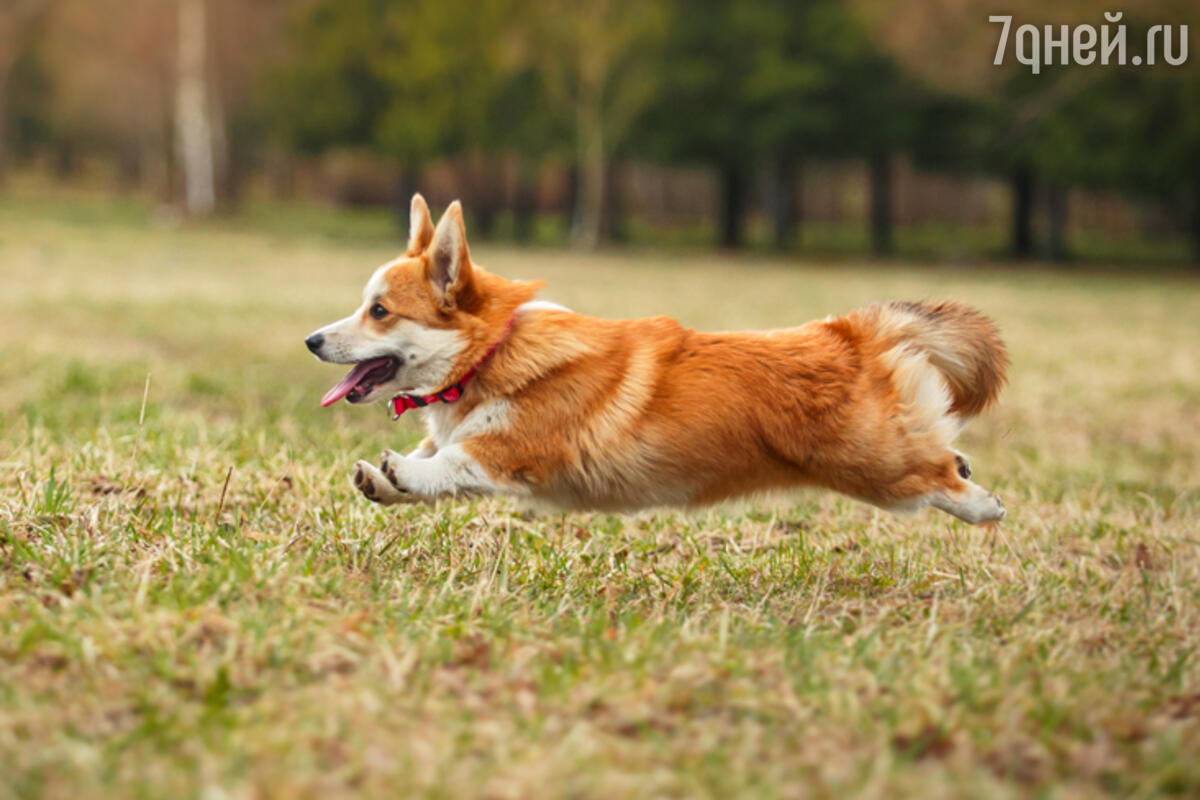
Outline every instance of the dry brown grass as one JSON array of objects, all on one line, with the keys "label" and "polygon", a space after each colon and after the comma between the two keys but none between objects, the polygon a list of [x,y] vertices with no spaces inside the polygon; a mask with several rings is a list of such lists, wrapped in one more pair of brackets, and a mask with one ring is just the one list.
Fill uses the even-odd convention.
[{"label": "dry brown grass", "polygon": [[[393,512],[366,505],[345,480],[353,460],[415,440],[415,423],[389,424],[381,410],[315,407],[334,370],[311,362],[301,338],[354,303],[362,280],[389,249],[224,229],[174,231],[37,216],[0,224],[0,339],[4,344],[0,429],[0,796],[682,796],[1093,796],[1200,792],[1200,533],[1200,285],[1182,277],[913,266],[816,265],[718,257],[595,256],[476,249],[479,261],[502,274],[550,279],[547,297],[601,316],[670,313],[705,329],[785,325],[884,298],[952,297],[979,305],[999,322],[1011,346],[1015,371],[1000,404],[965,435],[979,481],[1003,494],[1011,516],[1000,530],[970,529],[934,512],[900,518],[824,493],[691,515],[530,517],[501,502],[459,503]],[[143,425],[138,424],[147,372],[153,374]]]}]

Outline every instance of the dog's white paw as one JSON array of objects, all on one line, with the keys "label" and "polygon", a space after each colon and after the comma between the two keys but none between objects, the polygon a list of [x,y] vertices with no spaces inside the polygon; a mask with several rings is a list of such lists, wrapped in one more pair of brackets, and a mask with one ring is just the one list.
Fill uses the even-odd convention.
[{"label": "dog's white paw", "polygon": [[355,463],[355,469],[352,476],[352,483],[359,492],[370,501],[384,505],[392,505],[416,500],[411,493],[401,488],[379,468],[364,460]]},{"label": "dog's white paw", "polygon": [[404,484],[402,468],[406,460],[405,455],[386,449],[382,454],[379,466],[379,470],[394,487],[401,491],[406,491]]}]

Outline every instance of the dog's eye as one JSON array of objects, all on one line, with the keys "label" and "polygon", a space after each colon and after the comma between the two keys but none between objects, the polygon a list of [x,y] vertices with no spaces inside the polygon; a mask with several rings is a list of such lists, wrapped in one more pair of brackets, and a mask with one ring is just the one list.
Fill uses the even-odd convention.
[{"label": "dog's eye", "polygon": [[375,319],[381,319],[387,316],[388,312],[386,308],[377,302],[369,310],[370,315]]}]

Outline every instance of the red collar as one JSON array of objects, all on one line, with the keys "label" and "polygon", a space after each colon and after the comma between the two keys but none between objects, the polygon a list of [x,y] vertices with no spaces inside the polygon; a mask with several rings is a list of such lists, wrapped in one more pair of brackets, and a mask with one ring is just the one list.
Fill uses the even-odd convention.
[{"label": "red collar", "polygon": [[454,384],[440,391],[431,394],[421,395],[400,394],[388,401],[393,414],[393,421],[398,419],[405,411],[424,407],[436,402],[453,403],[460,399],[465,389],[466,384],[474,377],[482,366],[494,353],[503,341],[512,325],[515,317],[515,313],[510,317],[500,338],[492,345],[478,362],[473,366]]}]

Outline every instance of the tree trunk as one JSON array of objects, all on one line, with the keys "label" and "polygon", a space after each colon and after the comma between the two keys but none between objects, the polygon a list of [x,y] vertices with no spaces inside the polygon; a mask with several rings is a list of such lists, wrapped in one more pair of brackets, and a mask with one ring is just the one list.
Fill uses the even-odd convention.
[{"label": "tree trunk", "polygon": [[53,172],[55,176],[61,179],[69,179],[75,176],[79,169],[79,148],[76,139],[69,135],[58,138],[54,145]]},{"label": "tree trunk", "polygon": [[627,233],[623,216],[624,210],[622,204],[621,177],[619,165],[611,157],[606,170],[605,209],[601,222],[602,240],[621,242],[626,240]]},{"label": "tree trunk", "polygon": [[742,165],[732,161],[721,165],[720,172],[718,239],[720,247],[733,249],[740,248],[743,243],[743,227],[745,188],[745,174]]},{"label": "tree trunk", "polygon": [[505,203],[504,190],[506,181],[501,166],[496,159],[485,153],[477,153],[460,160],[459,181],[463,199],[471,213],[472,237],[481,240],[494,239],[497,219]]},{"label": "tree trunk", "polygon": [[569,233],[574,219],[578,212],[579,198],[579,168],[577,164],[573,163],[568,166],[566,170],[563,203],[563,209],[564,227]]},{"label": "tree trunk", "polygon": [[36,38],[35,33],[41,22],[46,18],[51,5],[50,0],[24,0],[20,2],[5,0],[4,7],[0,11],[0,187],[4,183],[10,163],[9,97],[11,74],[23,50]]},{"label": "tree trunk", "polygon": [[797,226],[797,207],[795,201],[795,187],[796,165],[794,159],[786,155],[779,158],[769,176],[767,196],[767,204],[772,218],[774,247],[781,251],[789,249],[794,242]]},{"label": "tree trunk", "polygon": [[4,55],[0,53],[0,189],[5,185],[9,164],[8,137],[9,128],[7,94],[9,87],[9,75],[11,71],[11,64],[4,63],[5,59]]},{"label": "tree trunk", "polygon": [[1200,267],[1200,177],[1194,178],[1189,224],[1192,249],[1192,259],[1195,266]]},{"label": "tree trunk", "polygon": [[265,169],[267,182],[272,198],[277,200],[293,198],[295,192],[293,167],[290,155],[276,146],[267,151]]},{"label": "tree trunk", "polygon": [[490,240],[494,237],[496,216],[496,210],[490,198],[486,198],[478,204],[472,215],[473,229],[472,234],[474,239],[483,240]]},{"label": "tree trunk", "polygon": [[803,238],[806,207],[804,201],[805,173],[803,163],[797,163],[794,167],[794,174],[791,198],[793,202],[793,227],[792,240],[798,246],[803,246]]},{"label": "tree trunk", "polygon": [[894,211],[893,172],[893,160],[891,154],[885,151],[874,154],[869,162],[870,204],[870,233],[872,252],[877,256],[891,256],[894,251],[893,222]]},{"label": "tree trunk", "polygon": [[1048,233],[1048,255],[1051,260],[1057,262],[1067,261],[1069,255],[1066,237],[1066,228],[1068,220],[1068,194],[1066,188],[1056,183],[1048,185],[1046,194]]},{"label": "tree trunk", "polygon": [[1032,256],[1034,247],[1033,236],[1034,174],[1029,164],[1018,164],[1011,176],[1012,185],[1012,256],[1018,259],[1027,259]]},{"label": "tree trunk", "polygon": [[142,162],[142,143],[137,139],[132,137],[123,141],[118,145],[117,160],[118,169],[117,173],[118,189],[123,192],[130,192],[136,190],[142,183],[144,166]]},{"label": "tree trunk", "polygon": [[225,108],[216,91],[212,92],[213,99],[209,106],[212,131],[215,193],[217,205],[227,211],[235,207],[238,201],[240,192],[241,166],[237,144],[232,139],[225,115]]},{"label": "tree trunk", "polygon": [[157,83],[160,102],[160,115],[157,133],[146,140],[147,153],[145,160],[149,166],[150,178],[156,202],[166,207],[176,203],[181,195],[178,162],[178,136],[175,129],[175,112],[173,100],[176,89],[175,75],[164,74]]},{"label": "tree trunk", "polygon": [[513,203],[513,236],[515,241],[519,243],[526,243],[531,240],[533,233],[533,222],[535,199],[534,177],[531,168],[523,164],[519,164],[517,174]]},{"label": "tree trunk", "polygon": [[604,234],[603,223],[607,202],[608,160],[600,117],[589,110],[588,104],[582,104],[578,116],[578,187],[571,233],[572,246],[582,249],[594,249],[600,245]]},{"label": "tree trunk", "polygon": [[185,210],[190,216],[204,216],[212,213],[216,206],[213,139],[206,71],[206,17],[205,0],[178,0],[178,71],[176,93],[176,122],[177,144],[183,170]]}]

